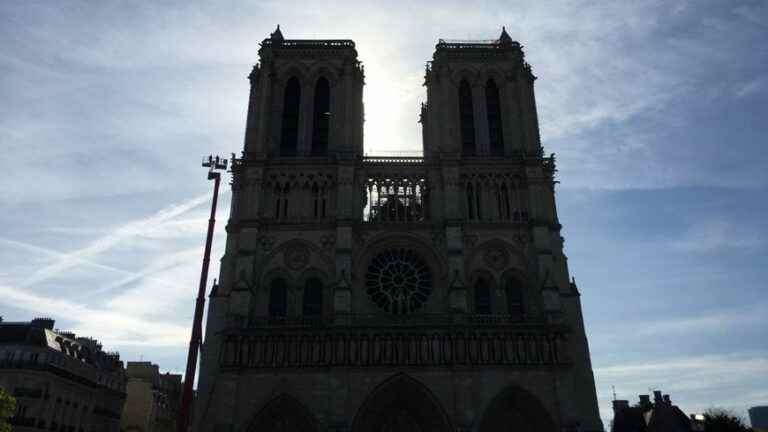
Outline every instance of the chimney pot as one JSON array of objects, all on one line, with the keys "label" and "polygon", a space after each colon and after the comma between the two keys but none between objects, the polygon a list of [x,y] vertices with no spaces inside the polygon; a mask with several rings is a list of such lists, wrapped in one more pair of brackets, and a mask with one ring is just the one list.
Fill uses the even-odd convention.
[{"label": "chimney pot", "polygon": [[639,395],[640,405],[643,409],[649,409],[651,405],[650,399],[650,395]]},{"label": "chimney pot", "polygon": [[629,401],[627,400],[613,400],[613,406],[614,414],[617,414],[624,409],[629,408]]},{"label": "chimney pot", "polygon": [[652,392],[654,393],[654,402],[658,403],[663,401],[662,394],[662,392],[657,390],[657,391]]}]

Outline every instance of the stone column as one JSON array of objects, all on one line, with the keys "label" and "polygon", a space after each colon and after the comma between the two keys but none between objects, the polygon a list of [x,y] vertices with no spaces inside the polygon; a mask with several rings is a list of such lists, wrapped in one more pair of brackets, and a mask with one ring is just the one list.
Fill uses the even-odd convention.
[{"label": "stone column", "polygon": [[534,93],[534,78],[530,71],[523,71],[519,80],[520,96],[521,104],[523,113],[522,120],[522,126],[525,132],[525,147],[528,154],[537,154],[540,146],[539,139],[537,114]]},{"label": "stone column", "polygon": [[355,189],[354,174],[354,167],[350,164],[344,164],[338,166],[337,177],[336,213],[337,220],[335,257],[336,261],[336,283],[334,289],[334,312],[338,314],[351,313],[352,254],[353,241],[352,236],[352,224],[361,216],[356,213],[358,200],[356,195],[359,191]]},{"label": "stone column", "polygon": [[250,89],[248,105],[248,110],[246,122],[245,141],[245,151],[248,153],[254,153],[260,151],[257,138],[258,134],[260,113],[259,108],[260,102],[258,98],[258,92],[260,84],[260,66],[256,65],[249,76],[250,85]]},{"label": "stone column", "polygon": [[254,135],[255,152],[253,156],[262,158],[273,152],[275,144],[271,138],[273,135],[270,130],[273,123],[274,114],[273,109],[273,97],[274,73],[265,66],[260,75],[258,95],[256,102],[258,115],[254,122],[256,129]]}]

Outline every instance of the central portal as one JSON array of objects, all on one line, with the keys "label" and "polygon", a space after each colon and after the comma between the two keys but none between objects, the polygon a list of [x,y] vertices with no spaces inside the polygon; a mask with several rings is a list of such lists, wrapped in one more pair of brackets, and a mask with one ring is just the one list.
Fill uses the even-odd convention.
[{"label": "central portal", "polygon": [[398,374],[387,380],[374,389],[360,408],[355,418],[352,429],[353,432],[449,432],[453,430],[444,411],[432,393],[423,384],[404,374]]}]

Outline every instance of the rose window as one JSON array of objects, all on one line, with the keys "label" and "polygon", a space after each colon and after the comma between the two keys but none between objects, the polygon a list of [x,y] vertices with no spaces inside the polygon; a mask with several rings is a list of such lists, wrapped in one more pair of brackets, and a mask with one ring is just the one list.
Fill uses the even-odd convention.
[{"label": "rose window", "polygon": [[423,306],[432,291],[432,273],[425,260],[412,250],[399,248],[385,250],[371,259],[366,273],[366,290],[371,299],[379,308],[394,314],[406,314],[414,311]]}]

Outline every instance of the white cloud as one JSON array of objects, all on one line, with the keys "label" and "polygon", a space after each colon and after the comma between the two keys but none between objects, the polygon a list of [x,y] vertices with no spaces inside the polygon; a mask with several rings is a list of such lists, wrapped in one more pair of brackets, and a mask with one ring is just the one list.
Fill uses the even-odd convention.
[{"label": "white cloud", "polygon": [[611,407],[611,386],[615,386],[620,399],[627,399],[636,403],[638,394],[647,394],[652,390],[660,390],[671,396],[673,402],[689,413],[702,412],[711,407],[719,407],[734,409],[743,414],[746,408],[757,403],[765,397],[767,392],[761,389],[768,385],[768,352],[748,352],[723,355],[711,354],[681,357],[660,357],[649,361],[600,366],[594,369],[598,389],[601,411],[604,421],[612,418]]},{"label": "white cloud", "polygon": [[100,339],[106,349],[112,350],[119,346],[130,345],[169,346],[183,346],[189,335],[189,328],[172,321],[155,318],[145,319],[137,315],[114,311],[109,308],[97,308],[48,295],[39,295],[25,290],[19,287],[0,285],[0,303],[40,315],[48,316],[74,323],[69,329],[80,335]]},{"label": "white cloud", "polygon": [[670,245],[673,249],[681,252],[702,253],[732,249],[754,249],[764,244],[760,231],[756,231],[750,227],[745,230],[725,220],[714,220],[710,219],[695,224],[686,231],[681,238],[672,241]]}]

